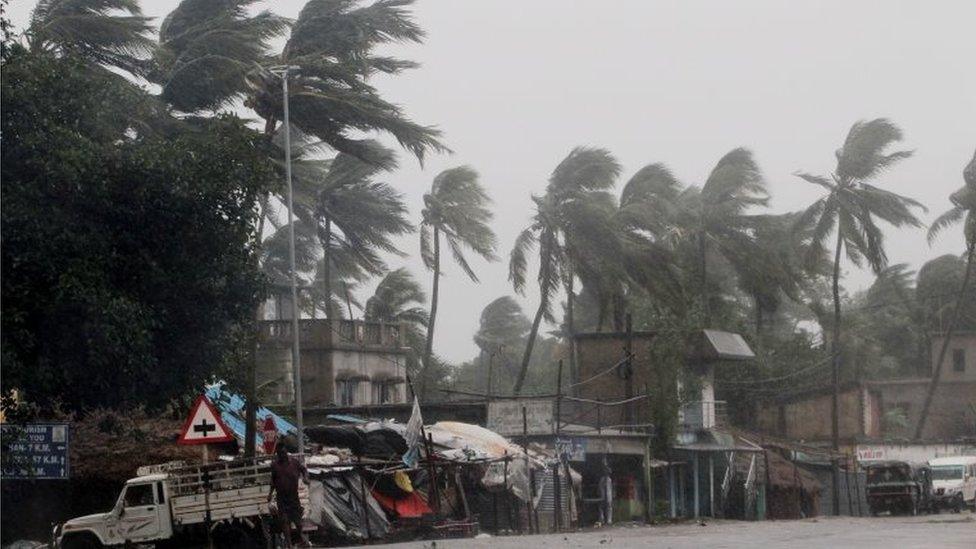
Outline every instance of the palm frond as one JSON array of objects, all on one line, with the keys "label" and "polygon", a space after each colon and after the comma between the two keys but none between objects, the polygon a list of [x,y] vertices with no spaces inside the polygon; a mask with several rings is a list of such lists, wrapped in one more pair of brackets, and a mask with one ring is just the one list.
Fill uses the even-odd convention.
[{"label": "palm frond", "polygon": [[837,153],[837,174],[841,179],[864,181],[872,178],[899,161],[912,155],[911,151],[886,152],[887,148],[894,143],[901,141],[903,137],[901,129],[888,119],[880,118],[868,121],[858,121],[851,128],[843,146]]},{"label": "palm frond", "polygon": [[533,226],[523,230],[516,239],[510,254],[509,269],[509,279],[512,283],[515,290],[518,294],[523,295],[527,277],[528,254],[534,249],[538,242],[538,238]]}]

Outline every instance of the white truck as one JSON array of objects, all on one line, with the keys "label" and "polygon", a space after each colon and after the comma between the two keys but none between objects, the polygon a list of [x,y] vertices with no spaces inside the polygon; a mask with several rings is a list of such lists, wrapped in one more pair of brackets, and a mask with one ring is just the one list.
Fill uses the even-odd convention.
[{"label": "white truck", "polygon": [[[217,547],[264,547],[269,539],[270,512],[267,499],[270,488],[270,460],[266,457],[189,466],[181,462],[138,468],[137,477],[127,481],[114,507],[110,511],[76,518],[55,526],[53,533],[53,546],[58,549],[90,549],[115,545],[152,544],[158,547],[189,547],[207,544],[209,535]],[[300,495],[307,510],[307,490],[300,483]]]},{"label": "white truck", "polygon": [[969,507],[976,511],[976,456],[956,456],[937,458],[928,461],[932,471],[934,498],[938,507],[950,509],[958,513],[965,507]]}]

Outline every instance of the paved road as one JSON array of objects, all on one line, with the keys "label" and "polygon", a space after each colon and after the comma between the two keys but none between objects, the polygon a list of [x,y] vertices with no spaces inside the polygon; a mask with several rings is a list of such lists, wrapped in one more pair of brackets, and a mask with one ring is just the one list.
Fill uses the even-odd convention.
[{"label": "paved road", "polygon": [[509,536],[456,540],[440,540],[433,547],[430,541],[378,546],[399,549],[535,549],[574,547],[596,547],[604,549],[639,548],[662,548],[678,549],[706,547],[713,548],[749,547],[754,548],[780,547],[787,548],[868,548],[891,549],[933,548],[976,548],[976,515],[966,512],[959,515],[947,514],[929,516],[860,518],[835,517],[790,521],[763,521],[759,522],[709,521],[705,527],[695,523],[661,526],[619,526],[606,529],[573,533],[529,536]]}]

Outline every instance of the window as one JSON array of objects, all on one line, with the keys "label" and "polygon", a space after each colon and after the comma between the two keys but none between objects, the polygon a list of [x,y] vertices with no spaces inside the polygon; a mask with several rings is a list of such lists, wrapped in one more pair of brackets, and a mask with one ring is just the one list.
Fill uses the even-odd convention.
[{"label": "window", "polygon": [[954,349],[952,357],[953,361],[953,370],[956,372],[965,372],[965,349]]},{"label": "window", "polygon": [[376,381],[372,383],[373,393],[373,403],[380,404],[395,403],[400,402],[399,391],[399,382],[395,381]]},{"label": "window", "polygon": [[127,487],[125,494],[125,507],[136,507],[152,505],[154,504],[152,488],[152,484],[143,484],[139,485],[131,485]]},{"label": "window", "polygon": [[160,504],[165,503],[165,500],[163,484],[162,482],[156,482],[157,500]]},{"label": "window", "polygon": [[346,379],[348,380],[337,380],[336,385],[337,399],[339,406],[351,406],[356,404],[356,395],[358,391],[359,381]]}]

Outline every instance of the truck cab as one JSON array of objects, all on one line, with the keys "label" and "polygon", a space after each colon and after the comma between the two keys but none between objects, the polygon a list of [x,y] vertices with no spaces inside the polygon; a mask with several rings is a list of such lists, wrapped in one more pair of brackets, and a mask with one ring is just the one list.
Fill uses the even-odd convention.
[{"label": "truck cab", "polygon": [[934,496],[939,508],[951,509],[956,512],[960,512],[964,507],[969,506],[976,509],[976,456],[959,456],[951,457],[936,458],[929,461],[933,476],[933,484]]},{"label": "truck cab", "polygon": [[169,539],[172,535],[172,524],[167,491],[166,474],[155,474],[133,478],[127,481],[115,505],[110,511],[71,519],[58,527],[55,532],[55,546],[67,549],[76,549],[128,543],[146,543],[161,539]]}]

